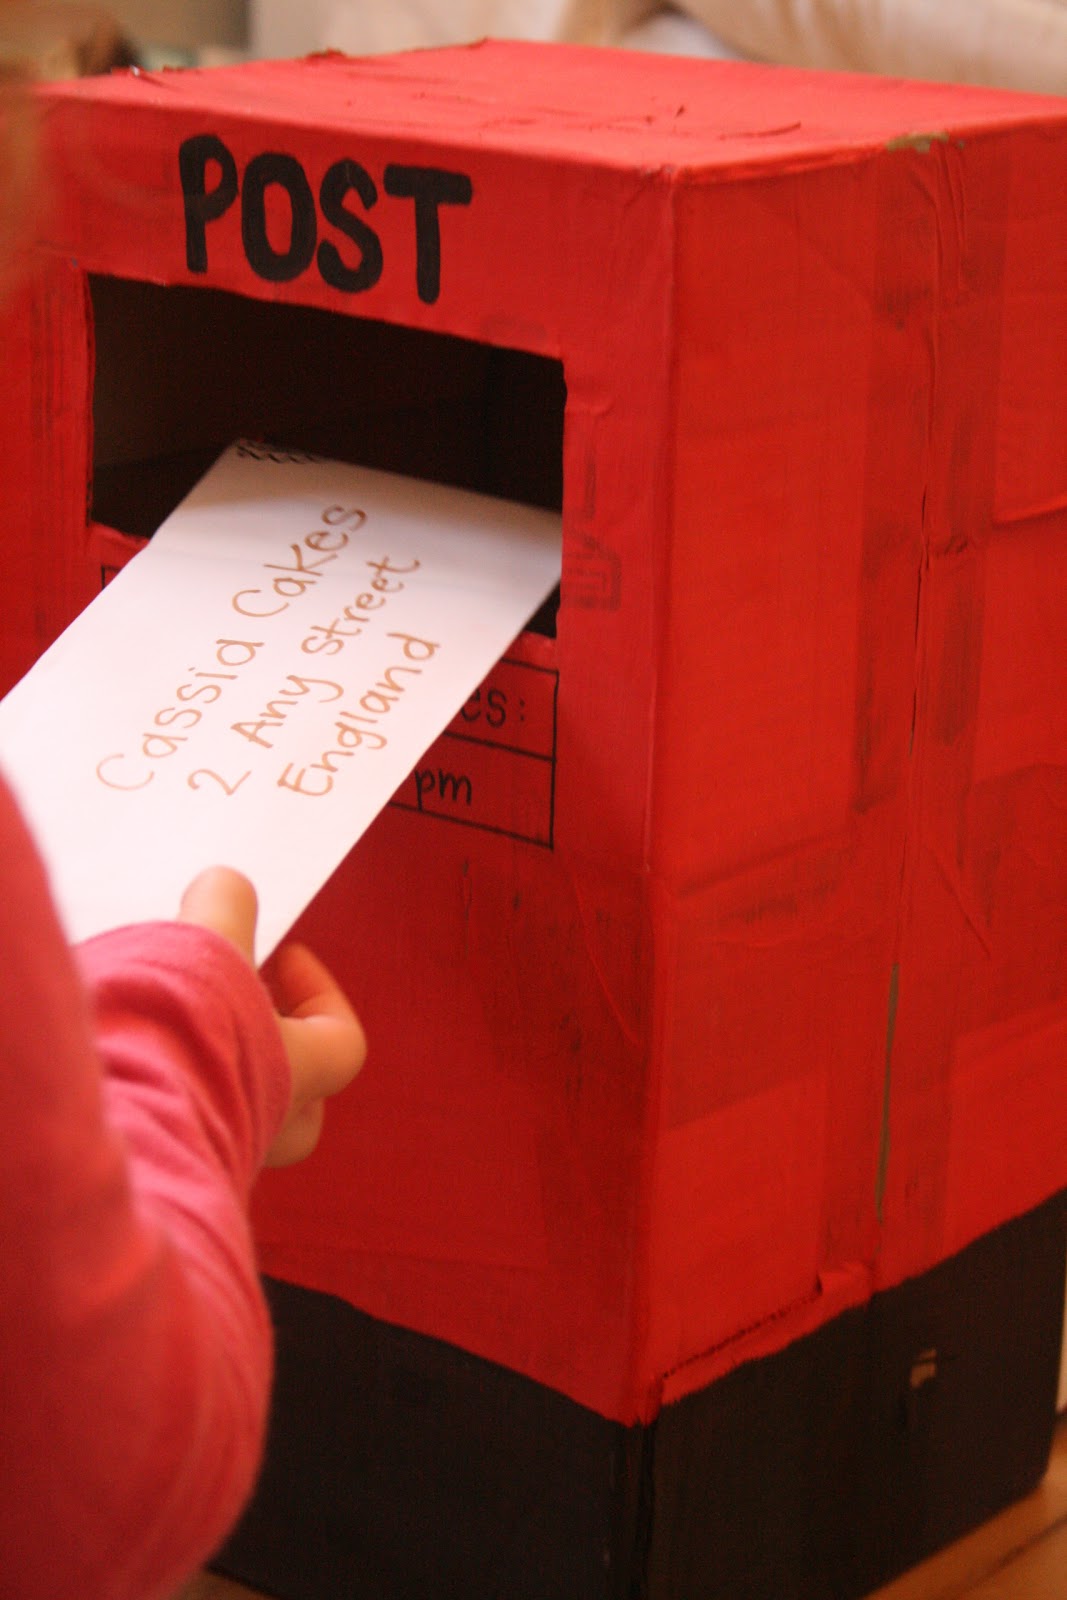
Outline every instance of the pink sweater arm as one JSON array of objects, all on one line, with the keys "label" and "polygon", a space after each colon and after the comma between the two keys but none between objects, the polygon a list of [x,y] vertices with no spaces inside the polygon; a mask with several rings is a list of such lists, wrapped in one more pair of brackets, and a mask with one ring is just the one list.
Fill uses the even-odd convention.
[{"label": "pink sweater arm", "polygon": [[121,930],[81,947],[82,983],[54,919],[40,867],[6,791],[0,791],[0,879],[6,900],[0,923],[0,1216],[0,1537],[4,1594],[15,1600],[143,1600],[168,1593],[223,1537],[252,1485],[262,1446],[271,1362],[269,1323],[259,1287],[245,1210],[248,1189],[287,1108],[288,1069],[267,995],[232,946],[197,928],[165,923]]}]

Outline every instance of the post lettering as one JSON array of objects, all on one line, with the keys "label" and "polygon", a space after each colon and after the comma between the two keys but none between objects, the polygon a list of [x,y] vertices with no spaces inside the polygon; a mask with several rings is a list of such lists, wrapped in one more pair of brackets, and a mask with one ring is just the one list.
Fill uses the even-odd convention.
[{"label": "post lettering", "polygon": [[[270,283],[292,282],[315,264],[324,284],[345,294],[365,293],[381,281],[385,267],[382,237],[364,215],[379,204],[379,188],[370,172],[351,156],[336,160],[326,169],[316,197],[304,166],[294,155],[278,150],[256,153],[240,173],[234,153],[216,133],[202,133],[184,140],[179,147],[178,162],[185,217],[186,264],[190,272],[204,274],[209,270],[209,226],[219,223],[240,198],[240,238],[245,258],[255,275]],[[440,297],[442,277],[442,209],[471,205],[474,187],[468,174],[439,168],[391,163],[385,167],[381,186],[388,197],[413,203],[416,293],[422,302],[433,305]],[[319,218],[349,245],[319,237]]]}]

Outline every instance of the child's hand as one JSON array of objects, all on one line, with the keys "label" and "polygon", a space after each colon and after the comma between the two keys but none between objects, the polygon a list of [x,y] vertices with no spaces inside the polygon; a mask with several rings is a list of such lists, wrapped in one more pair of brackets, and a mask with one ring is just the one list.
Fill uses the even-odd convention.
[{"label": "child's hand", "polygon": [[[366,1042],[360,1022],[330,973],[305,946],[284,944],[264,966],[262,976],[274,1002],[292,1077],[290,1112],[266,1156],[268,1165],[285,1165],[304,1159],[315,1147],[322,1127],[325,1098],[344,1088],[360,1070],[366,1054]],[[229,867],[211,867],[199,875],[183,894],[179,919],[209,928],[229,939],[252,965],[257,909],[256,892],[247,878]]]}]

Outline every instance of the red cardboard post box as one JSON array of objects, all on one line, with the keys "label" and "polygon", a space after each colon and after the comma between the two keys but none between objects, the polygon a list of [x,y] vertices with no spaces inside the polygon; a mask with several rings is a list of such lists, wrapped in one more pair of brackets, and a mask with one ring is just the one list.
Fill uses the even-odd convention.
[{"label": "red cardboard post box", "polygon": [[249,436],[563,508],[560,607],[521,637],[307,913],[303,930],[345,979],[368,1025],[371,1061],[309,1165],[262,1181],[255,1224],[279,1319],[279,1413],[261,1510],[238,1537],[232,1568],[287,1593],[558,1594],[856,1594],[1034,1481],[1051,1429],[1064,1263],[1067,813],[1067,108],[989,92],[489,43],[453,52],[115,78],[48,89],[42,118],[50,191],[0,396],[7,461],[4,675],[13,680],[233,437]]}]

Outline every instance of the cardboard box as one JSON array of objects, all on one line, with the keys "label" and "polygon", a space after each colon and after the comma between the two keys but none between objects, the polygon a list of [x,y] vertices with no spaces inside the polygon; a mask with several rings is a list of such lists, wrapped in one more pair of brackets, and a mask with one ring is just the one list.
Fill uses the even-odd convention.
[{"label": "cardboard box", "polygon": [[1065,1189],[1067,580],[1067,110],[1059,100],[576,50],[489,44],[456,51],[112,79],[48,92],[52,204],[0,399],[9,466],[4,674],[16,676],[227,439],[249,433],[564,509],[564,571],[558,615],[522,639],[313,906],[302,927],[351,987],[373,1041],[365,1077],[334,1109],[315,1161],[261,1183],[256,1226],[268,1272],[542,1385],[624,1432],[931,1272]]}]

